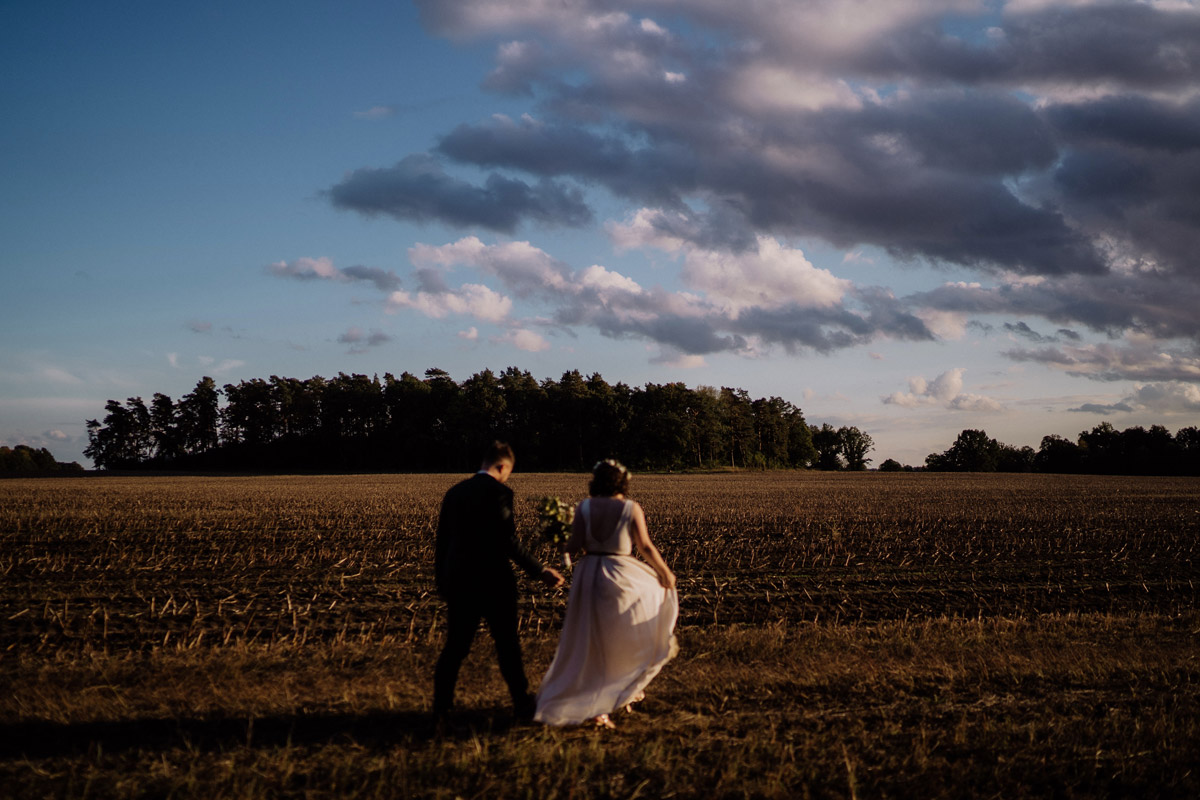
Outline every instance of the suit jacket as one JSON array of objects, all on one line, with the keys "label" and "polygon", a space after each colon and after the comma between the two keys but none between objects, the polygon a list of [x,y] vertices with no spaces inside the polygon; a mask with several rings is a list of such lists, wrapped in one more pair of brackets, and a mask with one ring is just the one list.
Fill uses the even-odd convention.
[{"label": "suit jacket", "polygon": [[516,582],[510,563],[514,562],[532,576],[541,575],[544,567],[517,538],[513,509],[513,491],[487,473],[478,473],[451,488],[445,495],[440,512],[436,537],[435,576],[438,593],[448,599],[466,596],[483,596],[516,593]]}]

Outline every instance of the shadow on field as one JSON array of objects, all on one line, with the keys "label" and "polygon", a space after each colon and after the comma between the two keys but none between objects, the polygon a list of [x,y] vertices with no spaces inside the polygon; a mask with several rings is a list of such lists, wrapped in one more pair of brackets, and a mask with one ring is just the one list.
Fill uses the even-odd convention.
[{"label": "shadow on field", "polygon": [[39,721],[0,723],[0,758],[48,758],[88,753],[97,749],[107,754],[129,751],[163,751],[180,748],[223,751],[241,747],[265,748],[330,744],[353,744],[373,749],[388,749],[400,743],[410,748],[436,740],[468,739],[481,733],[502,733],[517,724],[508,708],[499,707],[458,711],[449,723],[438,726],[428,712],[377,712],[366,714],[307,714],[260,717],[152,719],[65,723]]}]

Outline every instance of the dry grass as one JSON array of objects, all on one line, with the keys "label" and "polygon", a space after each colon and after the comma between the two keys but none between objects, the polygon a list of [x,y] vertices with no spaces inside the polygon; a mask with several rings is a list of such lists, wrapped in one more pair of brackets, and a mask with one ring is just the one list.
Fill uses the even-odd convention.
[{"label": "dry grass", "polygon": [[[425,712],[440,634],[437,601],[429,595],[432,522],[441,493],[457,476],[319,478],[122,478],[0,483],[0,694],[0,797],[394,797],[1200,797],[1195,752],[1200,752],[1199,623],[1195,589],[1200,483],[1190,480],[902,475],[640,476],[636,488],[658,541],[681,577],[681,655],[658,677],[646,702],[613,733],[512,725],[486,636],[464,669],[461,698],[467,709],[448,731],[434,731]],[[529,589],[521,611],[529,674],[535,681],[550,662],[564,597]],[[519,475],[520,523],[532,530],[532,500],[541,494],[579,495],[581,476]]]}]

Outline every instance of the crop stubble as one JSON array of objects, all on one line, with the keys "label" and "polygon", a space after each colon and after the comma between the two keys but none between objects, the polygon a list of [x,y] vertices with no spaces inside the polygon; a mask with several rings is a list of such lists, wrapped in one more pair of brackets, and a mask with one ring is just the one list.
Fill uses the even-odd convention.
[{"label": "crop stubble", "polygon": [[[1166,768],[1173,787],[1196,782],[1168,741],[1195,738],[1196,666],[1176,654],[1195,639],[1200,483],[1190,479],[906,474],[739,473],[637,476],[633,494],[645,507],[653,536],[680,578],[682,656],[665,671],[647,708],[670,712],[693,746],[653,736],[645,719],[630,721],[675,768],[669,776],[644,766],[644,787],[660,790],[692,772],[679,794],[791,795],[800,787],[845,793],[885,787],[894,796],[922,796],[930,772],[952,776],[927,796],[961,794],[962,781],[1013,779],[979,750],[1008,747],[1016,764],[1056,747],[1076,748],[1089,726],[1065,709],[1082,701],[1111,711],[1109,744],[1169,693],[1186,704],[1183,711],[1163,712],[1152,746],[1166,749],[1134,786]],[[0,705],[0,722],[27,734],[41,726],[87,750],[99,723],[110,739],[124,731],[135,749],[165,716],[176,735],[228,744],[219,727],[196,720],[260,718],[259,739],[295,742],[297,715],[326,714],[317,731],[334,730],[370,741],[378,713],[408,714],[420,730],[428,670],[440,638],[440,605],[431,590],[433,530],[441,494],[460,476],[118,477],[0,482],[0,672],[18,690]],[[519,612],[533,676],[548,662],[566,597],[526,587]],[[537,496],[580,497],[585,476],[516,474],[519,530],[532,532]],[[453,742],[405,766],[410,793],[434,794],[461,754]],[[463,698],[468,707],[495,707],[500,692],[481,646],[464,674]],[[1060,780],[1123,786],[1098,753],[1090,770],[1066,770]],[[1112,653],[1151,639],[1177,649],[1144,655],[1142,668]],[[488,764],[521,764],[511,733],[500,736]],[[359,768],[382,783],[400,780],[387,760]],[[591,744],[571,756],[603,773],[604,754]],[[956,752],[974,766],[958,778],[943,762]],[[58,777],[29,784],[61,787],[61,776],[80,776],[69,760]],[[608,781],[604,794],[627,795],[639,784]],[[141,674],[156,685],[139,699],[129,688]],[[527,791],[545,796],[570,787],[541,781]],[[275,672],[285,695],[264,691],[263,675]],[[968,724],[976,713],[1010,721],[979,726]],[[1013,665],[1015,651],[1038,663],[1028,671]],[[1130,682],[1148,694],[1126,708]],[[211,767],[188,778],[202,783],[216,781]],[[1041,746],[1021,749],[1014,741],[1040,736]],[[844,750],[820,748],[822,730]],[[1008,647],[973,649],[971,637]],[[484,779],[458,788],[490,793]],[[240,758],[256,760],[248,739]],[[998,692],[981,674],[1013,690]],[[51,762],[69,752],[49,748]],[[554,555],[530,541],[548,562]]]}]

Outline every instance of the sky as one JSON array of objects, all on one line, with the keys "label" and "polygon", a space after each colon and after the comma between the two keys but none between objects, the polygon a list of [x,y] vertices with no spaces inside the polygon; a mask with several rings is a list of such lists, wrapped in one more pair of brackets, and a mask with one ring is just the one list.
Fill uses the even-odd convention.
[{"label": "sky", "polygon": [[103,418],[105,400],[185,394],[206,374],[222,385],[255,378],[445,370],[456,380],[515,366],[545,380],[575,369],[634,386],[677,381],[782,397],[800,407],[811,424],[854,425],[873,436],[872,458],[919,465],[970,427],[1016,447],[1079,434],[1107,420],[1117,428],[1200,425],[1200,2],[1058,0],[646,0],[451,0],[407,2],[78,2],[0,3],[0,444],[48,447],[60,461],[85,460],[86,419]]}]

